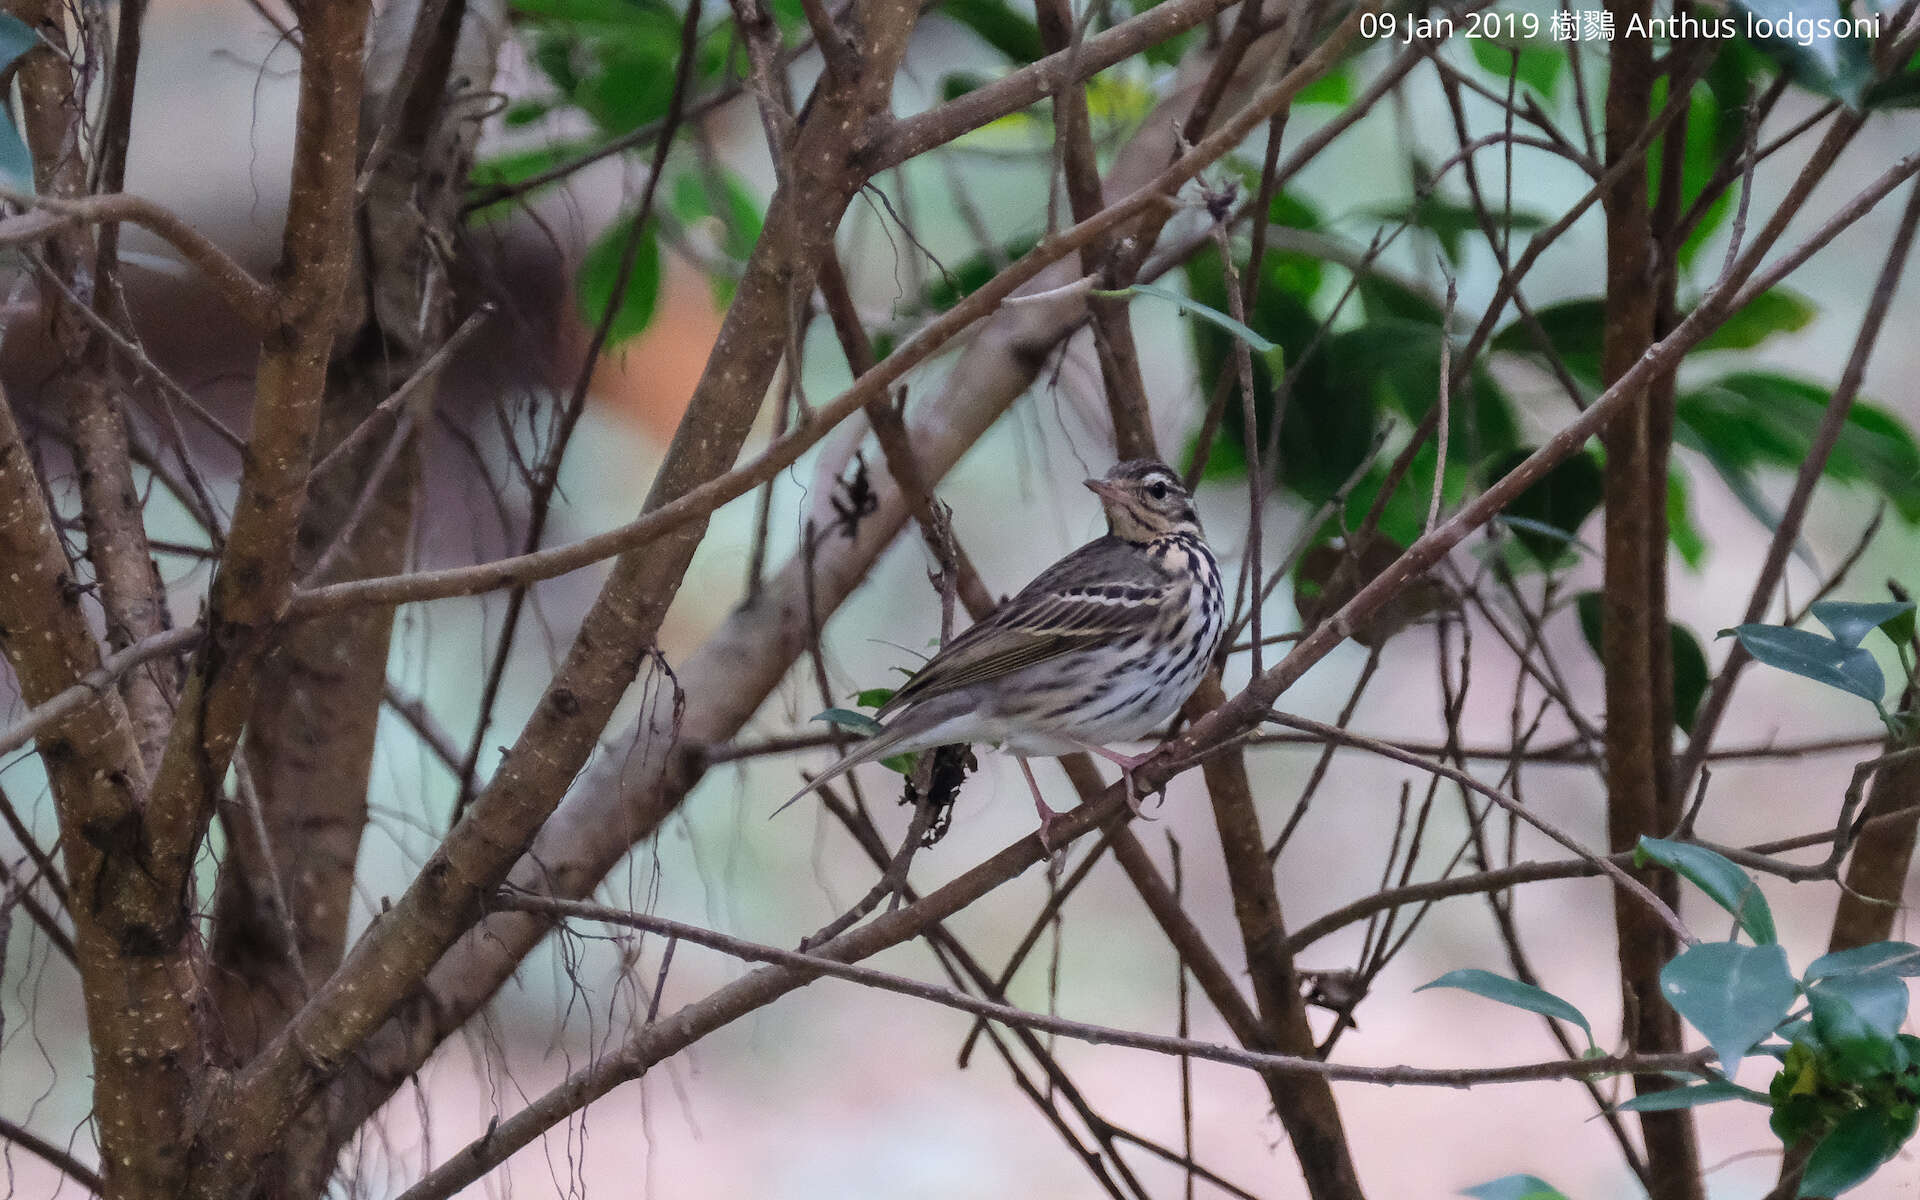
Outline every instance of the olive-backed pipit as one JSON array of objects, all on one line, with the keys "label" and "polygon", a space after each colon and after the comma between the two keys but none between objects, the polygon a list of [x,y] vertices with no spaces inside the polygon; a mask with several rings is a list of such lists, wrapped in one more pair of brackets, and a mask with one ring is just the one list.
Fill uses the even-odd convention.
[{"label": "olive-backed pipit", "polygon": [[955,637],[905,683],[875,715],[886,725],[788,800],[789,804],[862,761],[952,743],[997,743],[1016,757],[1034,795],[1044,844],[1056,816],[1041,795],[1026,759],[1089,750],[1120,765],[1130,801],[1139,812],[1131,772],[1146,757],[1107,750],[1107,743],[1135,740],[1164,727],[1190,696],[1208,668],[1224,629],[1223,590],[1216,560],[1206,544],[1192,498],[1173,470],[1155,459],[1120,462],[1101,479],[1085,481],[1103,502],[1110,532],[1056,562],[986,618]]}]

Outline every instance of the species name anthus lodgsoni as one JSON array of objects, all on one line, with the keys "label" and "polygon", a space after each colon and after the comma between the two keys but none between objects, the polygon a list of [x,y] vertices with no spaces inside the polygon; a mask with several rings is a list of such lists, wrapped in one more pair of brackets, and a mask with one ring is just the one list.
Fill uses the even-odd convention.
[{"label": "species name anthus lodgsoni", "polygon": [[1203,678],[1224,632],[1223,588],[1217,562],[1206,542],[1192,498],[1174,471],[1156,459],[1120,462],[1101,479],[1084,481],[1103,503],[1109,532],[1056,562],[983,620],[956,636],[904,684],[875,715],[885,725],[779,807],[783,809],[856,765],[882,757],[954,743],[996,743],[1016,757],[1036,803],[1042,843],[1051,851],[1051,830],[1060,816],[1044,801],[1027,759],[1091,751],[1119,765],[1132,811],[1141,813],[1132,773],[1148,754],[1126,755],[1107,749],[1107,743],[1137,740],[1165,727]]}]

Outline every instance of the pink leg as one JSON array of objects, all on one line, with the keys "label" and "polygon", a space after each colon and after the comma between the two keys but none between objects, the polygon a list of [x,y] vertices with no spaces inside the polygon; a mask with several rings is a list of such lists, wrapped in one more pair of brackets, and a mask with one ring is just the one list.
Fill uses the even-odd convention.
[{"label": "pink leg", "polygon": [[1128,806],[1135,817],[1147,820],[1155,819],[1146,815],[1141,804],[1133,777],[1133,771],[1151,757],[1156,750],[1149,750],[1137,755],[1126,755],[1101,746],[1087,744],[1086,749],[1120,766]]},{"label": "pink leg", "polygon": [[1054,849],[1051,838],[1052,829],[1062,816],[1045,803],[1026,757],[1015,757],[1032,793],[1041,824],[1038,833],[1043,846],[1050,855]]}]

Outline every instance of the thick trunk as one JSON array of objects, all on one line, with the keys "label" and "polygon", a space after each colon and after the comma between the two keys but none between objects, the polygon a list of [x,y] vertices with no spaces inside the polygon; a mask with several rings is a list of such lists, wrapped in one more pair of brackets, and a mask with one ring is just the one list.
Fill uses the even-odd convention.
[{"label": "thick trunk", "polygon": [[[1677,824],[1668,778],[1672,727],[1670,654],[1665,610],[1665,528],[1659,518],[1665,503],[1663,423],[1653,412],[1669,389],[1656,379],[1600,435],[1606,452],[1603,652],[1607,722],[1608,838],[1611,851],[1630,850],[1642,835],[1663,836]],[[1643,154],[1604,195],[1608,251],[1602,374],[1607,385],[1621,378],[1655,340],[1661,310],[1657,255]],[[1613,893],[1627,1047],[1639,1053],[1679,1050],[1682,1034],[1679,1016],[1660,995],[1659,970],[1678,950],[1672,931],[1637,900],[1616,889]],[[1649,41],[1624,35],[1613,43],[1606,107],[1606,142],[1609,168],[1622,159],[1648,121],[1655,73]],[[1689,1112],[1642,1113],[1641,1123],[1655,1200],[1701,1200],[1700,1160]],[[1649,0],[1623,0],[1609,5],[1617,30],[1649,15]],[[1668,872],[1648,871],[1640,878],[1670,906],[1678,906],[1678,881]],[[1634,1078],[1639,1093],[1672,1087],[1672,1081],[1657,1075]]]}]

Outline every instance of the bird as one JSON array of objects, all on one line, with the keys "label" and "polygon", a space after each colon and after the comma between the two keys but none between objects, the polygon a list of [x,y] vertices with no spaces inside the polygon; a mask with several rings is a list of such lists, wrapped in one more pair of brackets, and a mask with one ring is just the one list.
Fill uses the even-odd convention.
[{"label": "bird", "polygon": [[1129,755],[1110,750],[1109,743],[1138,740],[1164,727],[1200,684],[1218,648],[1225,626],[1222,580],[1190,492],[1173,469],[1155,458],[1121,461],[1100,478],[1083,481],[1102,503],[1109,532],[1057,561],[989,615],[953,638],[902,685],[874,714],[881,727],[779,807],[778,812],[862,762],[953,743],[995,743],[1015,757],[1034,796],[1043,847],[1052,852],[1052,833],[1060,815],[1045,802],[1027,759],[1091,751],[1120,766],[1129,807],[1142,815],[1132,773],[1152,752]]}]

